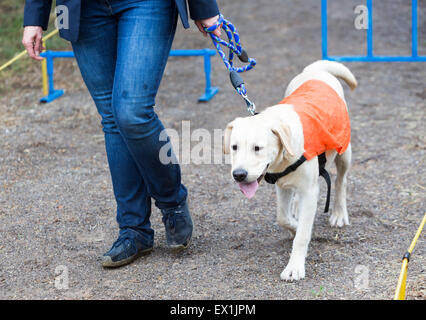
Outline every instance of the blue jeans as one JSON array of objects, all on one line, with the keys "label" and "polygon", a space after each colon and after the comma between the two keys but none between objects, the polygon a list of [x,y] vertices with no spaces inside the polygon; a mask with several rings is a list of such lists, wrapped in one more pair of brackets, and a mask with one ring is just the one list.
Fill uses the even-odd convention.
[{"label": "blue jeans", "polygon": [[187,190],[181,182],[181,172],[178,164],[162,164],[159,159],[159,152],[162,146],[170,141],[160,141],[159,136],[164,128],[155,111],[155,99],[173,40],[177,21],[177,11],[173,0],[82,0],[80,33],[78,41],[71,43],[83,78],[101,116],[107,155],[117,207],[117,220],[121,233],[131,234],[147,245],[153,243],[154,233],[149,220],[151,212],[151,198],[155,200],[155,205],[160,209],[173,208],[184,203],[187,196]]}]

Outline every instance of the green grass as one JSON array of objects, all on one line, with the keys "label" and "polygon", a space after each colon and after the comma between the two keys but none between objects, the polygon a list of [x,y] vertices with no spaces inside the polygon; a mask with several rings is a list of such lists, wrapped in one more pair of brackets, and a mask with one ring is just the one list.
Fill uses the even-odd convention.
[{"label": "green grass", "polygon": [[[21,42],[23,30],[23,16],[25,0],[0,0],[0,65],[6,62],[17,54],[24,50]],[[58,36],[56,36],[47,41],[47,45],[48,49],[55,50],[69,48],[69,44]],[[29,62],[27,58],[22,58],[8,68],[14,71],[18,71],[25,67]],[[54,23],[55,15],[52,9],[49,24],[49,29],[44,33],[46,34],[54,29]],[[54,8],[55,0],[51,8]]]}]

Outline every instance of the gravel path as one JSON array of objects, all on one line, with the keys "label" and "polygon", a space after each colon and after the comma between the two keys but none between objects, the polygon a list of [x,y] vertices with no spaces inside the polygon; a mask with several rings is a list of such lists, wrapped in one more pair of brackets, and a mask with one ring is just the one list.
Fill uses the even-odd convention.
[{"label": "gravel path", "polygon": [[[254,199],[246,200],[230,178],[229,165],[188,164],[182,166],[184,182],[190,191],[189,199],[196,228],[193,244],[185,253],[173,254],[166,249],[165,236],[158,209],[153,208],[152,222],[156,232],[155,249],[152,254],[118,270],[103,270],[97,258],[107,250],[117,235],[114,202],[98,115],[76,69],[75,61],[57,61],[56,86],[67,90],[66,96],[44,106],[36,103],[40,94],[38,65],[29,70],[29,74],[9,83],[1,82],[11,88],[0,100],[0,298],[25,299],[212,299],[387,299],[392,297],[399,273],[401,257],[407,248],[425,211],[426,87],[426,63],[347,63],[361,84],[352,94],[346,89],[352,124],[353,167],[349,177],[348,204],[351,225],[341,229],[328,227],[328,214],[322,213],[326,185],[321,181],[321,198],[306,265],[307,279],[294,283],[282,282],[278,276],[287,263],[291,247],[290,235],[279,227],[275,220],[276,201],[273,187],[263,183]],[[240,1],[220,1],[222,12],[239,27],[243,43],[250,55],[257,59],[258,66],[244,76],[249,93],[261,110],[281,100],[286,85],[305,66],[321,57],[320,20],[320,0],[304,0],[302,5],[290,0]],[[234,117],[246,115],[243,104],[230,85],[223,64],[217,56],[213,60],[213,83],[221,88],[219,94],[209,103],[197,104],[196,100],[203,90],[202,58],[170,58],[157,100],[158,112],[167,127],[181,131],[182,121],[190,121],[191,129],[223,129]],[[395,0],[375,5],[377,53],[406,54],[410,41],[410,5]],[[363,33],[353,28],[353,7],[361,1],[330,1],[330,52],[334,54],[362,53],[365,49]],[[426,258],[424,234],[419,240],[410,263],[408,286],[408,298],[426,299]],[[180,26],[173,48],[196,48],[211,47],[210,40],[200,37],[194,29],[185,32]],[[58,289],[54,282],[61,279],[63,267],[68,271],[69,289]],[[420,1],[420,16],[426,17],[426,1]],[[426,35],[426,20],[422,18],[419,34]],[[420,53],[426,54],[425,37]],[[356,286],[361,278],[369,280]]]}]

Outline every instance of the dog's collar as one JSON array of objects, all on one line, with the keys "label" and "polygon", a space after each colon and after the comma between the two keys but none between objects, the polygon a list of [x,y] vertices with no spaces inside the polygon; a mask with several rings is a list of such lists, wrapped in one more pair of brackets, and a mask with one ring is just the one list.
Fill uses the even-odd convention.
[{"label": "dog's collar", "polygon": [[[297,161],[288,167],[284,171],[277,173],[267,173],[264,175],[264,179],[267,183],[274,184],[278,181],[277,180],[295,171],[301,165],[307,160],[303,154]],[[318,154],[319,170],[319,175],[323,177],[327,184],[327,197],[324,212],[328,212],[329,208],[330,201],[331,181],[329,174],[325,169],[326,159],[325,152],[319,155]]]},{"label": "dog's collar", "polygon": [[277,180],[293,172],[301,165],[307,160],[303,154],[297,161],[288,167],[283,171],[278,173],[266,173],[264,177],[264,178],[267,183],[274,184],[278,181]]}]

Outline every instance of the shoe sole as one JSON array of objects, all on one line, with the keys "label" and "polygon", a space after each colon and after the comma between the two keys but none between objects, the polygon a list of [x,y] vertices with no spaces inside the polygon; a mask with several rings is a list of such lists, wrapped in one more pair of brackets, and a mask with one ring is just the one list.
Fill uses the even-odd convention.
[{"label": "shoe sole", "polygon": [[168,246],[170,250],[174,253],[177,253],[182,251],[188,248],[192,242],[192,234],[189,240],[188,240],[186,244],[174,245],[170,245]]},{"label": "shoe sole", "polygon": [[134,255],[125,259],[116,262],[112,261],[111,257],[107,256],[103,256],[102,266],[105,268],[115,268],[126,265],[132,262],[138,258],[142,256],[146,255],[152,252],[153,248],[149,248],[141,251]]}]

